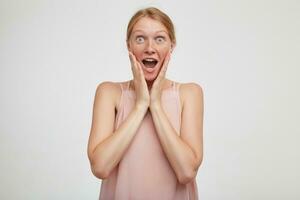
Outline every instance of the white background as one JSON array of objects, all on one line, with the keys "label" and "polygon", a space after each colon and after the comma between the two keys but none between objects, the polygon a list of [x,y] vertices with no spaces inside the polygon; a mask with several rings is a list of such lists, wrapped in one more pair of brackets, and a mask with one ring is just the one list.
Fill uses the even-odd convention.
[{"label": "white background", "polygon": [[295,0],[253,0],[169,1],[112,1],[30,0],[0,0],[0,87],[1,91],[0,118],[0,199],[44,200],[49,199],[98,199],[101,181],[92,175],[87,156],[87,145],[92,116],[92,109],[95,91],[98,84],[103,81],[124,81],[132,78],[125,40],[127,23],[136,10],[149,6],[155,6],[166,12],[174,22],[176,30],[178,43],[169,65],[167,77],[180,82],[196,82],[203,87],[205,104],[204,121],[204,159],[197,176],[198,191],[201,200],[295,200],[300,198],[300,172],[299,126],[300,106],[299,56],[300,48],[300,2]]}]

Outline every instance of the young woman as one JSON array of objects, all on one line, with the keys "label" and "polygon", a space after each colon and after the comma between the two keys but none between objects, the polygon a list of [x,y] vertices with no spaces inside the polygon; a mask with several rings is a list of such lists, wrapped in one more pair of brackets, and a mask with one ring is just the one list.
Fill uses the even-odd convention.
[{"label": "young woman", "polygon": [[169,61],[176,42],[173,23],[167,15],[157,8],[151,7],[137,11],[129,22],[127,29],[127,45],[133,75],[133,79],[123,82],[112,82],[106,81],[99,84],[97,88],[94,101],[92,125],[88,145],[88,156],[90,161],[92,173],[102,181],[99,199],[104,200],[157,200],[193,200],[198,199],[196,176],[198,169],[202,162],[203,156],[203,92],[201,86],[195,83],[180,83],[170,80],[165,77]]}]

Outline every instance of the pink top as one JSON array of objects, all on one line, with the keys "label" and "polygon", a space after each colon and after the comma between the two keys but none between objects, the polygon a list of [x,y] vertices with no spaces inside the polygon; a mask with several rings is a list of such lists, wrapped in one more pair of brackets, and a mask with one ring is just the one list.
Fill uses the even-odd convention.
[{"label": "pink top", "polygon": [[[151,114],[148,110],[138,130],[123,157],[107,179],[102,180],[99,200],[197,200],[198,196],[196,179],[186,184],[180,184],[163,150],[155,129]],[[172,87],[163,90],[162,95],[162,106],[168,118],[179,135],[180,131],[181,117],[180,107],[179,85],[172,82]],[[120,83],[122,91],[118,112],[116,118],[115,129],[117,129],[133,108],[135,101],[135,94],[134,90],[129,90],[129,81],[125,90]]]}]

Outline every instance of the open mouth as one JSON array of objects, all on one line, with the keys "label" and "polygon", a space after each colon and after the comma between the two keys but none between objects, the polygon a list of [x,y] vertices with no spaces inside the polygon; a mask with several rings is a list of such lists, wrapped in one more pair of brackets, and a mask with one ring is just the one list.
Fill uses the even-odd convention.
[{"label": "open mouth", "polygon": [[150,58],[145,58],[147,59],[143,59],[142,62],[146,68],[153,68],[157,65],[158,61],[156,59]]}]

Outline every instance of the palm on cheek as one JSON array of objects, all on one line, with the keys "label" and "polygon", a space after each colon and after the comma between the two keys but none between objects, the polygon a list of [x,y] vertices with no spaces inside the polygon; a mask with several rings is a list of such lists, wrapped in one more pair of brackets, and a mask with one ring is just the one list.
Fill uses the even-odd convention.
[{"label": "palm on cheek", "polygon": [[132,67],[132,70],[134,78],[133,82],[135,87],[136,97],[137,103],[146,104],[148,107],[150,99],[149,93],[147,88],[147,84],[144,77],[143,71],[141,66],[138,62],[136,58],[133,53],[129,51],[129,54]]},{"label": "palm on cheek", "polygon": [[170,50],[166,56],[161,69],[159,73],[152,86],[150,93],[150,97],[151,101],[150,100],[151,105],[150,106],[154,104],[160,103],[161,96],[163,84],[165,80],[165,77],[167,69],[171,54],[171,52]]},{"label": "palm on cheek", "polygon": [[151,90],[149,93],[147,85],[141,65],[138,62],[136,58],[132,52],[129,52],[130,58],[132,65],[132,70],[134,77],[134,83],[138,102],[142,102],[143,105],[145,101],[148,106],[155,106],[159,104],[160,104],[162,90],[163,88],[163,84],[165,80],[165,76],[170,58],[171,54],[171,51],[169,51],[165,58],[162,66],[160,71],[151,88]]}]

